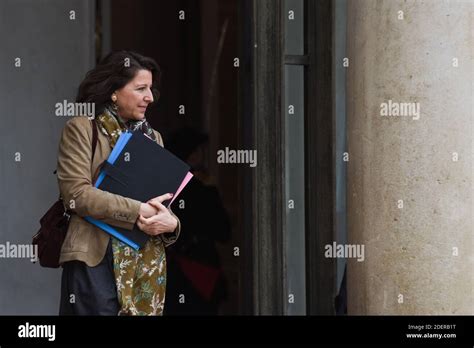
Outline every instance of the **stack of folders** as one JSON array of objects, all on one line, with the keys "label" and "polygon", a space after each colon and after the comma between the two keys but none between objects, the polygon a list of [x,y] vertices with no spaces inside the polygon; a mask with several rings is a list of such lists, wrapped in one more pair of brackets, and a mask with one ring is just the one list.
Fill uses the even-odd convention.
[{"label": "stack of folders", "polygon": [[[173,199],[162,203],[168,208],[193,176],[189,171],[190,167],[167,150],[140,132],[123,132],[118,140],[109,157],[103,164],[96,182],[95,187],[105,191],[144,202],[161,195],[168,193],[174,193]],[[143,247],[149,238],[147,234],[140,230],[136,224],[132,230],[110,225],[91,217],[85,217],[85,219],[134,249],[138,250]]]}]

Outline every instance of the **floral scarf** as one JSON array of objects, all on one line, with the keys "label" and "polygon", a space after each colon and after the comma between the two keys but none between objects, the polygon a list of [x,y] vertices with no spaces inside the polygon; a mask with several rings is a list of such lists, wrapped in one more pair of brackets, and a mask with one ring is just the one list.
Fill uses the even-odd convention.
[{"label": "floral scarf", "polygon": [[[162,315],[164,307],[166,286],[166,265],[165,248],[161,238],[152,236],[141,250],[137,251],[116,239],[112,237],[114,271],[118,296],[121,309],[118,315]],[[113,148],[122,132],[128,129],[134,131],[139,130],[156,142],[155,134],[145,119],[138,121],[126,121],[122,119],[110,108],[106,108],[96,119],[99,130],[108,137],[110,145]]]}]

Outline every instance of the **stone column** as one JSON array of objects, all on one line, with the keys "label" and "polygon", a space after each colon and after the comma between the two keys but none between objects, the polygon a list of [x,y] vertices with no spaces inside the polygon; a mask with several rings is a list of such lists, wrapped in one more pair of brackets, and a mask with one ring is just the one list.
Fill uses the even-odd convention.
[{"label": "stone column", "polygon": [[353,258],[348,261],[348,314],[474,314],[473,173],[473,53],[474,43],[473,20],[473,1],[393,0],[358,0],[348,2],[348,17],[347,44],[349,63],[347,68],[348,184],[347,190],[349,243],[364,245],[365,259],[361,263]]}]

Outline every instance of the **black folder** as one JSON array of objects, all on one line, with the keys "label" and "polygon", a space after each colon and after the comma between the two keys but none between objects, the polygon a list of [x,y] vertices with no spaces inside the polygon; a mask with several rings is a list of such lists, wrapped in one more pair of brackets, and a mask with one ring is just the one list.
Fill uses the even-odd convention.
[{"label": "black folder", "polygon": [[[139,131],[122,133],[108,160],[103,163],[96,185],[99,189],[144,202],[156,197],[168,193],[179,194],[178,189],[188,181],[190,166]],[[133,231],[117,227],[113,227],[87,216],[86,219],[135,249],[142,248],[150,237],[135,225]],[[162,202],[165,206],[170,202]]]}]

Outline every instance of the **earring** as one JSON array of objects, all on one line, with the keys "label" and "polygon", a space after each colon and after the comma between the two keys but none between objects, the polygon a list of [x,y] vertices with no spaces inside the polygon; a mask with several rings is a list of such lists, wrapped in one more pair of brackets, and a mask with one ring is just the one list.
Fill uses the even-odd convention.
[{"label": "earring", "polygon": [[114,94],[113,93],[111,100],[112,98],[113,103],[112,104],[112,109],[115,111],[119,110],[118,109],[118,107],[116,103],[117,99],[117,96]]}]

